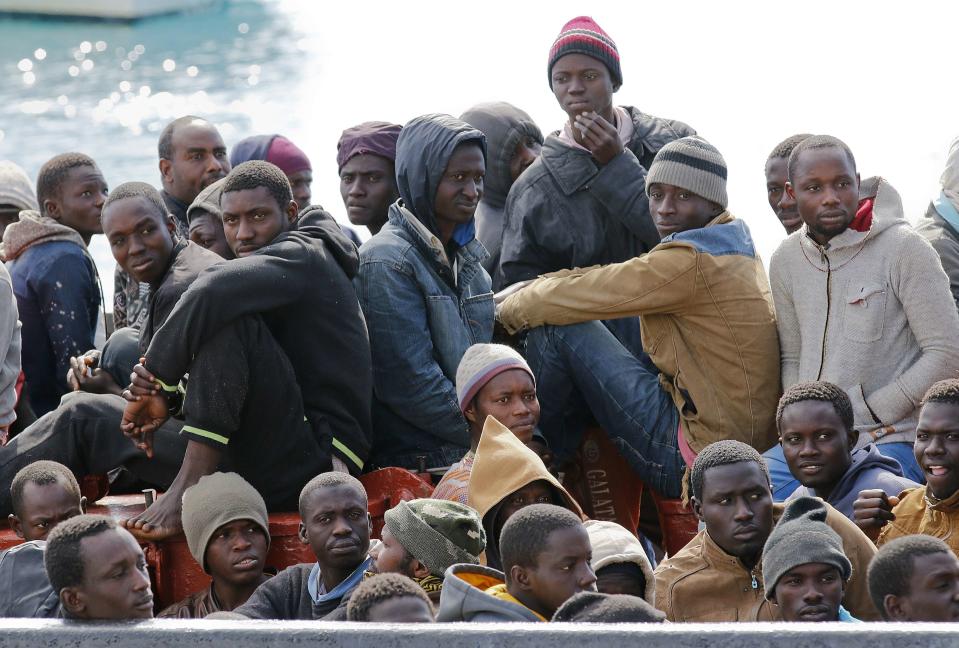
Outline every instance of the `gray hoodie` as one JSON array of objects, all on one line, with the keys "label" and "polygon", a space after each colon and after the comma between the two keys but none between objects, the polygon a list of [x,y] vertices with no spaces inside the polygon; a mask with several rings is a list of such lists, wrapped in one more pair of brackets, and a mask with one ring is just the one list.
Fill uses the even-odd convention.
[{"label": "gray hoodie", "polygon": [[846,390],[852,402],[860,447],[869,443],[914,442],[920,401],[931,384],[956,375],[959,365],[959,316],[949,288],[949,281],[935,251],[904,219],[901,199],[893,187],[879,177],[862,181],[861,196],[875,198],[871,227],[865,232],[848,229],[821,247],[809,236],[807,226],[790,235],[773,254],[770,265],[770,278],[782,354],[782,385],[784,389],[800,381],[830,380]]},{"label": "gray hoodie", "polygon": [[459,564],[449,567],[446,571],[437,618],[437,622],[543,622],[542,618],[525,606],[493,596],[486,591],[504,583],[504,574],[497,570],[482,566],[470,564]]},{"label": "gray hoodie", "polygon": [[544,140],[542,132],[527,113],[506,102],[491,102],[476,105],[463,114],[460,119],[486,134],[488,151],[483,197],[475,213],[476,236],[491,255],[482,264],[492,277],[499,263],[506,198],[513,183],[510,168],[510,163],[517,146],[524,138],[529,137],[542,145]]},{"label": "gray hoodie", "polygon": [[21,369],[21,338],[16,299],[14,295],[10,276],[4,265],[0,262],[0,304],[4,305],[0,309],[0,427],[8,426],[15,421],[16,417],[14,410],[17,402],[16,385]]}]

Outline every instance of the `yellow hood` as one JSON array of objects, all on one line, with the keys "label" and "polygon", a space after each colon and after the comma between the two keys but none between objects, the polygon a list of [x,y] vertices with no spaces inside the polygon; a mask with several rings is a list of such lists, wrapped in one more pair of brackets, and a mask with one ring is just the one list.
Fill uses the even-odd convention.
[{"label": "yellow hood", "polygon": [[539,480],[547,480],[566,501],[566,508],[586,519],[579,505],[560,483],[545,467],[541,459],[515,436],[512,432],[490,415],[486,420],[477,449],[469,481],[468,505],[476,510],[482,519],[505,497],[532,482]]}]

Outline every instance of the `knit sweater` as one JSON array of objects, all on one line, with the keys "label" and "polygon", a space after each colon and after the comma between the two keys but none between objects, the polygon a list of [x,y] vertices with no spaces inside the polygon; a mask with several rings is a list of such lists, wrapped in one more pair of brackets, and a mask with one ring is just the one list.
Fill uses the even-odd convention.
[{"label": "knit sweater", "polygon": [[775,304],[782,357],[782,384],[784,389],[800,381],[827,380],[846,389],[853,403],[856,429],[860,432],[859,448],[870,442],[914,442],[920,400],[932,383],[955,375],[959,365],[959,319],[946,274],[934,249],[906,223],[899,194],[885,181],[875,177],[862,183],[862,195],[875,198],[871,228],[864,232],[848,229],[820,247],[809,235],[806,226],[788,237],[775,252],[770,263],[770,281]]}]

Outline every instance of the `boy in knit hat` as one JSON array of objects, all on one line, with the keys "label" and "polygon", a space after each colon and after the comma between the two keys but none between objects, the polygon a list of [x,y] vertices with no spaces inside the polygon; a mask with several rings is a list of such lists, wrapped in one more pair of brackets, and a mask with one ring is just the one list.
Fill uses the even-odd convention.
[{"label": "boy in knit hat", "polygon": [[484,193],[476,212],[477,237],[491,255],[482,264],[493,277],[499,265],[505,213],[505,203],[510,189],[519,177],[539,156],[544,139],[540,129],[526,112],[506,102],[489,102],[474,106],[461,115],[461,119],[482,131],[487,137],[489,158],[484,184]]},{"label": "boy in knit hat", "polygon": [[435,615],[432,603],[423,591],[414,581],[400,574],[388,573],[374,575],[367,579],[357,587],[350,599],[347,611],[347,620],[357,622],[406,623],[431,623],[435,621]]},{"label": "boy in knit hat", "polygon": [[40,211],[31,181],[23,169],[11,161],[5,160],[0,160],[0,240],[2,240],[4,230],[10,224],[18,221],[20,211],[27,210]]},{"label": "boy in knit hat", "polygon": [[[645,484],[667,497],[679,497],[684,464],[692,464],[696,453],[716,439],[737,438],[762,451],[775,443],[775,409],[779,394],[779,348],[773,307],[766,275],[747,226],[727,210],[726,167],[723,157],[712,145],[697,137],[685,137],[663,146],[645,176],[650,208],[662,242],[644,256],[613,265],[556,272],[540,278],[505,299],[498,308],[497,317],[511,333],[532,328],[526,340],[526,355],[535,376],[542,409],[541,427],[561,462],[574,455],[583,432],[566,419],[567,402],[580,395],[597,421],[616,442],[628,463]],[[639,315],[647,358],[635,355],[598,320]]]},{"label": "boy in knit hat", "polygon": [[[479,564],[481,555],[486,546],[486,537],[479,516],[473,509],[455,502],[424,498],[401,503],[386,511],[380,542],[369,552],[373,562],[367,575],[394,573],[413,580],[434,604],[439,604],[445,571],[453,564]],[[325,620],[347,620],[347,606],[353,598],[350,594],[343,599],[338,609],[325,617]]]},{"label": "boy in knit hat", "polygon": [[300,211],[305,210],[311,203],[312,166],[307,155],[289,139],[279,134],[246,137],[234,145],[230,154],[230,163],[233,168],[248,160],[264,160],[273,164],[280,168],[289,180],[295,201]]},{"label": "boy in knit hat", "polygon": [[915,488],[918,484],[902,476],[901,468],[896,460],[881,454],[872,443],[854,451],[858,434],[854,427],[853,407],[848,395],[836,385],[823,381],[797,383],[786,390],[780,401],[777,413],[777,425],[786,463],[801,484],[786,501],[803,496],[819,497],[852,520],[854,516],[853,504],[862,490],[877,489],[894,496],[907,489]]},{"label": "boy in knit hat", "polygon": [[497,290],[551,271],[626,261],[655,248],[660,238],[652,221],[645,191],[645,177],[656,154],[666,143],[695,133],[687,124],[642,113],[635,107],[613,105],[613,95],[624,83],[619,52],[613,39],[591,18],[581,15],[566,23],[550,47],[547,64],[548,84],[567,119],[560,132],[546,138],[539,158],[516,180],[506,200],[500,267],[493,283]]},{"label": "boy in knit hat", "polygon": [[954,376],[959,365],[959,315],[938,255],[906,221],[900,196],[890,184],[878,176],[860,182],[854,157],[848,146],[836,137],[817,135],[801,141],[789,156],[787,194],[796,201],[804,226],[799,234],[785,239],[770,260],[770,279],[782,349],[782,388],[801,382],[826,379],[844,389],[852,401],[855,427],[859,433],[858,448],[873,442],[882,454],[896,458],[908,478],[920,483],[923,474],[914,459],[912,449],[922,396],[936,381]]},{"label": "boy in knit hat", "polygon": [[453,564],[479,564],[480,556],[486,548],[486,536],[479,516],[473,509],[459,503],[435,499],[419,499],[401,503],[387,511],[380,544],[370,553],[373,558],[373,571],[380,573],[397,572],[411,578],[438,604],[445,572]]},{"label": "boy in knit hat", "polygon": [[245,480],[237,474],[217,472],[203,477],[183,494],[183,527],[190,553],[212,580],[207,587],[168,607],[159,614],[158,618],[202,618],[216,611],[231,611],[246,602],[259,585],[269,578],[263,571],[270,542],[268,514],[262,496]]},{"label": "boy in knit hat", "polygon": [[386,122],[373,121],[362,123],[344,130],[337,144],[337,162],[340,181],[340,191],[350,222],[354,225],[367,227],[372,235],[376,235],[387,222],[389,207],[399,196],[395,172],[396,144],[403,126]]},{"label": "boy in knit hat", "polygon": [[655,582],[652,567],[643,546],[636,536],[620,525],[613,522],[596,520],[587,520],[584,525],[590,538],[592,550],[591,566],[597,578],[597,590],[603,594],[628,595],[642,598],[651,605],[655,602]]},{"label": "boy in knit hat", "polygon": [[530,447],[540,411],[533,374],[523,357],[511,347],[498,344],[474,344],[465,352],[456,372],[456,390],[460,407],[470,427],[470,450],[459,462],[451,466],[434,489],[433,498],[467,503],[469,480],[475,455],[487,417],[491,416],[512,431],[520,441]]},{"label": "boy in knit hat", "polygon": [[596,578],[589,564],[591,550],[588,536],[579,517],[568,510],[548,504],[537,504],[526,507],[511,517],[504,526],[500,544],[500,553],[503,558],[503,573],[493,568],[470,565],[453,565],[447,572],[438,617],[439,621],[499,622],[514,621],[548,621],[562,604],[572,596],[583,591],[595,591]]},{"label": "boy in knit hat", "polygon": [[189,240],[227,260],[234,259],[235,255],[228,243],[224,233],[220,200],[222,192],[223,180],[220,180],[203,189],[187,210],[187,215],[189,222]]},{"label": "boy in knit hat", "polygon": [[766,597],[778,607],[784,621],[797,622],[821,622],[825,621],[858,622],[841,605],[846,585],[852,573],[852,565],[844,553],[842,538],[826,524],[827,505],[818,498],[802,497],[787,505],[778,523],[767,539],[762,555],[762,570]]},{"label": "boy in knit hat", "polygon": [[950,379],[937,382],[926,392],[919,415],[914,446],[915,460],[922,470],[927,484],[904,491],[897,496],[891,496],[878,489],[861,491],[853,506],[855,523],[880,546],[896,538],[916,534],[924,534],[942,538],[955,552],[959,552],[959,433],[959,379]]},{"label": "boy in knit hat", "polygon": [[7,261],[22,327],[22,364],[28,387],[31,407],[39,417],[53,409],[68,390],[67,379],[71,358],[94,348],[100,312],[101,300],[96,269],[87,247],[93,235],[101,233],[100,212],[107,195],[107,184],[96,164],[90,157],[79,153],[64,153],[45,162],[38,175],[37,192],[40,211],[21,211],[18,222],[10,224],[4,232],[3,257]]},{"label": "boy in knit hat", "polygon": [[959,622],[959,560],[948,545],[940,539],[925,535],[910,535],[892,540],[881,548],[869,566],[868,577],[871,596],[884,621]]}]

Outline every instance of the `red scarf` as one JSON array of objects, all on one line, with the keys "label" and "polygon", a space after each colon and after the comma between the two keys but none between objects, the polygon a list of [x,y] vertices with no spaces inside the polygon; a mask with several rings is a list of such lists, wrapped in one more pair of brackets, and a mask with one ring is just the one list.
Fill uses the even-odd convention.
[{"label": "red scarf", "polygon": [[866,232],[870,230],[872,222],[874,202],[874,198],[867,198],[860,201],[855,217],[849,224],[848,228],[860,232]]}]

